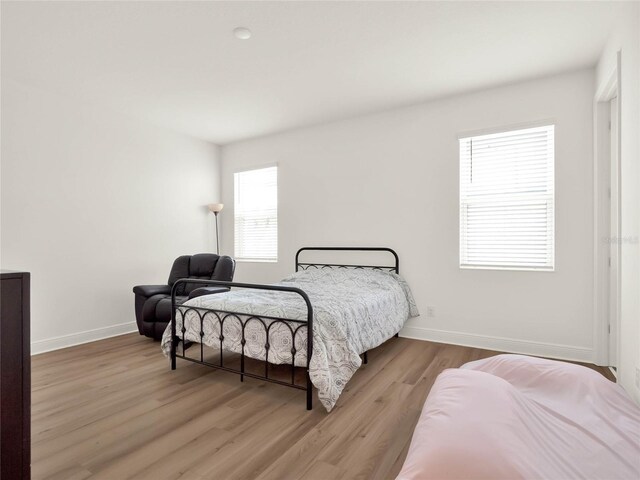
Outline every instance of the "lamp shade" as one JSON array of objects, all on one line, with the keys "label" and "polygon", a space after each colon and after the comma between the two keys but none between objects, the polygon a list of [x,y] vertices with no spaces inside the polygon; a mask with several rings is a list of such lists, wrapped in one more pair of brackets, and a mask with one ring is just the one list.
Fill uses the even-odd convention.
[{"label": "lamp shade", "polygon": [[209,204],[208,207],[209,211],[215,214],[219,213],[223,208],[224,205],[221,203],[217,203],[215,204]]}]

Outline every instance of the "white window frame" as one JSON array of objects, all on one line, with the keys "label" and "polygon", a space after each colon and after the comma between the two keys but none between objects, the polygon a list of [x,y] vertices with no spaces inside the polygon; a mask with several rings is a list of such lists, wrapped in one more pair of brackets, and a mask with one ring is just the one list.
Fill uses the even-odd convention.
[{"label": "white window frame", "polygon": [[[459,155],[458,162],[460,170],[459,211],[460,216],[459,221],[459,268],[464,269],[527,271],[554,272],[556,268],[555,251],[556,234],[555,229],[555,149],[555,122],[549,119],[548,121],[524,124],[472,133],[465,133],[458,136],[459,144]],[[498,265],[489,263],[481,264],[469,260],[465,240],[468,236],[465,223],[466,217],[464,207],[478,201],[466,192],[469,181],[464,178],[463,153],[463,143],[474,138],[505,134],[530,129],[550,129],[553,140],[551,146],[550,158],[547,163],[548,170],[547,177],[547,191],[543,193],[534,193],[530,195],[522,194],[497,193],[494,202],[515,202],[519,200],[523,201],[528,199],[542,201],[546,196],[547,206],[547,238],[552,237],[548,241],[548,264],[536,266],[528,262]]]},{"label": "white window frame", "polygon": [[[253,166],[234,171],[233,174],[234,201],[233,207],[234,217],[234,257],[236,261],[246,263],[278,263],[278,257],[278,195],[279,170],[277,162],[276,163],[266,164]],[[237,240],[238,231],[236,222],[239,214],[238,203],[238,176],[244,173],[267,169],[276,167],[276,204],[275,208],[276,232],[275,241],[276,245],[275,252],[275,256],[269,257],[250,257],[239,254]]]}]

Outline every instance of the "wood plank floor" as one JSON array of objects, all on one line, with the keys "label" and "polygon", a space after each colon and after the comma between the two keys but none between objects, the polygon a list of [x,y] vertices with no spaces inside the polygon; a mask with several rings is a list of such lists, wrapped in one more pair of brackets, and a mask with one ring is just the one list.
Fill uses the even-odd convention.
[{"label": "wood plank floor", "polygon": [[442,370],[498,353],[479,349],[396,338],[369,352],[369,363],[360,369],[347,386],[334,410],[329,415],[315,398],[314,411],[305,411],[304,392],[251,379],[241,383],[238,376],[178,360],[178,369],[172,372],[157,343],[135,333],[32,357],[32,470],[34,479],[208,479],[386,479],[395,477],[404,460],[413,429],[431,385]]}]

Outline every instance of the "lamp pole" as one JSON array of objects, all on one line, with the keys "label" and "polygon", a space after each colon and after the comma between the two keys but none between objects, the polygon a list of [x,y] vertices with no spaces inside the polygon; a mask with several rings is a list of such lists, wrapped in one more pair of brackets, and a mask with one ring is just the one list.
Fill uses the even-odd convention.
[{"label": "lamp pole", "polygon": [[219,256],[219,242],[218,219],[218,215],[223,208],[224,205],[220,203],[216,204],[209,204],[208,207],[209,211],[213,213],[215,216],[216,241],[216,252]]},{"label": "lamp pole", "polygon": [[215,217],[216,237],[216,254],[219,255],[219,240],[218,221],[218,216],[219,212],[214,212]]}]

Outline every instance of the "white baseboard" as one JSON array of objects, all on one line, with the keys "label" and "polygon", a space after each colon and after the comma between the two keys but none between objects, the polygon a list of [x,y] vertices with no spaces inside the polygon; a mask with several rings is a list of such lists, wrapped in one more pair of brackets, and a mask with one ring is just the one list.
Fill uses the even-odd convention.
[{"label": "white baseboard", "polygon": [[465,333],[418,327],[405,327],[400,333],[401,337],[479,348],[509,353],[514,353],[566,360],[593,363],[593,350],[590,348],[537,342]]},{"label": "white baseboard", "polygon": [[98,328],[81,332],[31,342],[31,354],[34,355],[99,340],[130,333],[137,331],[137,327],[135,322],[128,322],[111,326]]}]

